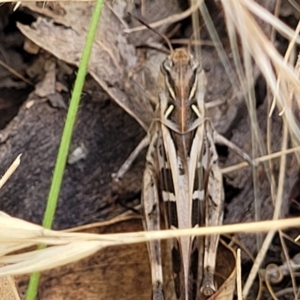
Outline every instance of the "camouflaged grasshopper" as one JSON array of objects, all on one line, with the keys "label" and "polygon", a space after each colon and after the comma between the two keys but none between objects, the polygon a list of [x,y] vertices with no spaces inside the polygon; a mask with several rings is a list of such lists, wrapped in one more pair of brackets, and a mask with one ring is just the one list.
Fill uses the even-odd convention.
[{"label": "camouflaged grasshopper", "polygon": [[[204,100],[205,82],[204,70],[200,70],[199,63],[184,49],[175,49],[171,54],[162,64],[161,69],[165,79],[165,91],[159,95],[159,100],[156,110],[156,117],[149,131],[150,144],[146,160],[146,168],[144,173],[142,195],[142,202],[145,220],[144,224],[145,230],[160,230],[162,215],[165,222],[165,228],[180,229],[222,224],[224,195],[223,188],[222,175],[218,165],[218,156],[215,148],[213,127],[205,114]],[[216,258],[219,236],[209,236],[204,239],[197,237],[183,237],[172,241],[170,247],[172,262],[176,299],[198,299],[198,293],[211,296],[216,290],[214,275]],[[164,299],[161,250],[160,241],[154,241],[148,243],[148,248],[151,265],[153,292],[153,299]]]},{"label": "camouflaged grasshopper", "polygon": [[[143,178],[142,197],[142,207],[144,215],[144,230],[158,230],[162,228],[181,229],[221,225],[223,220],[223,210],[224,196],[222,176],[218,163],[218,156],[215,146],[216,141],[229,146],[251,164],[252,160],[232,143],[216,133],[209,119],[206,115],[204,101],[206,81],[205,74],[197,60],[193,58],[188,49],[179,48],[174,50],[166,37],[158,33],[143,22],[138,20],[143,24],[164,38],[168,44],[171,52],[161,66],[161,71],[164,77],[164,91],[159,94],[155,112],[155,116],[148,132],[148,140],[149,146],[146,158],[146,165]],[[197,300],[204,296],[209,296],[216,292],[217,288],[214,278],[219,235],[212,235],[204,238],[195,236],[178,238],[170,241],[168,249],[171,254],[172,275],[174,282],[174,292],[176,299],[187,300]],[[151,267],[152,289],[152,299],[159,300],[165,299],[162,263],[164,259],[161,253],[161,242],[157,240],[147,243]],[[120,170],[116,177],[121,177],[125,170]],[[129,168],[130,162],[126,161],[125,169]],[[130,161],[136,156],[136,152],[129,160]]]}]

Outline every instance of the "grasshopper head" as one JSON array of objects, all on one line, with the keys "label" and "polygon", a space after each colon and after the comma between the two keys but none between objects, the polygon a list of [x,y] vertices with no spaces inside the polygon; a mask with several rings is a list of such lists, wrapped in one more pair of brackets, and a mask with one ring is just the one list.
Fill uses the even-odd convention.
[{"label": "grasshopper head", "polygon": [[198,61],[193,58],[185,49],[181,48],[174,50],[172,54],[162,63],[161,68],[162,72],[165,76],[165,80],[167,89],[173,101],[179,105],[188,105],[188,102],[194,98],[196,90],[197,84],[197,75],[200,71],[200,67]]},{"label": "grasshopper head", "polygon": [[165,117],[170,119],[178,124],[180,132],[184,133],[188,130],[189,126],[195,119],[199,117],[199,109],[197,109],[198,99],[197,89],[198,90],[199,75],[201,71],[199,62],[185,49],[180,48],[173,51],[169,57],[162,63],[161,68],[162,73],[164,74],[165,80],[166,91],[168,95],[168,113]]}]

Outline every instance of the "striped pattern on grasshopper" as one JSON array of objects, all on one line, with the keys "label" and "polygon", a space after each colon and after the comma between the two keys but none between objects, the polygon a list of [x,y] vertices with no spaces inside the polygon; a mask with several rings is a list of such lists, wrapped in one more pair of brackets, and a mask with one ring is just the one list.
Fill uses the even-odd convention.
[{"label": "striped pattern on grasshopper", "polygon": [[[165,90],[160,94],[153,122],[148,132],[150,143],[146,159],[146,166],[143,179],[142,200],[145,230],[159,230],[160,228],[179,229],[218,225],[222,224],[224,195],[222,177],[218,164],[218,156],[216,152],[213,127],[205,112],[204,99],[206,81],[204,71],[200,69],[199,64],[186,49],[171,50],[171,55],[161,64],[161,70],[164,76]],[[169,244],[171,253],[172,269],[176,299],[199,299],[201,294],[207,296],[212,295],[216,290],[214,276],[219,235],[204,237],[183,237],[171,240]],[[148,250],[151,266],[152,288],[152,299],[160,300],[165,299],[164,293],[161,248],[161,241],[153,241],[148,243]]]}]

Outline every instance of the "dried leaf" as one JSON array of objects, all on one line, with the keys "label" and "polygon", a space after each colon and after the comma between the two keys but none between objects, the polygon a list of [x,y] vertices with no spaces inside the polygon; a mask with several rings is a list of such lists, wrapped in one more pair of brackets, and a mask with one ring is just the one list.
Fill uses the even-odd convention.
[{"label": "dried leaf", "polygon": [[[129,92],[125,93],[126,89],[125,85],[127,74],[133,70],[136,66],[137,60],[135,54],[135,47],[129,44],[126,37],[123,33],[124,25],[108,7],[104,6],[89,65],[89,72],[113,100],[115,100],[122,108],[136,119],[141,124],[143,128],[147,129],[152,119],[152,109],[148,101]],[[81,57],[93,9],[93,5],[89,5],[80,2],[76,3],[69,3],[65,2],[60,4],[65,12],[64,16],[51,14],[55,19],[51,20],[42,16],[38,18],[36,22],[30,26],[18,24],[20,31],[35,43],[53,54],[60,59],[74,65],[78,65]],[[46,13],[47,11],[39,8],[34,4],[25,3],[26,7]],[[117,5],[123,1],[119,1],[111,5]],[[65,25],[59,27],[57,24]]]}]

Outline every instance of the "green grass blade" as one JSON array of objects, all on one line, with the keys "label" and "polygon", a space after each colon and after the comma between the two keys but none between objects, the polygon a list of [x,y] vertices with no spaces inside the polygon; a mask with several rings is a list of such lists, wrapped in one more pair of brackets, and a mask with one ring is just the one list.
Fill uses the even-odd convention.
[{"label": "green grass blade", "polygon": [[[90,29],[88,33],[84,50],[80,64],[73,91],[67,116],[65,125],[62,136],[54,172],[43,221],[43,226],[46,228],[51,228],[56,210],[58,198],[61,186],[68,153],[70,143],[78,109],[87,70],[93,42],[104,2],[104,0],[97,0],[91,22]],[[40,273],[32,273],[26,295],[26,300],[34,300],[36,296],[40,277]],[[43,248],[45,246],[41,245],[39,249]]]}]

